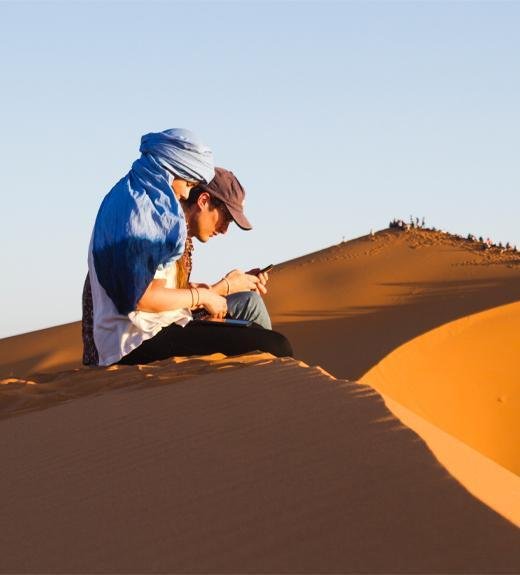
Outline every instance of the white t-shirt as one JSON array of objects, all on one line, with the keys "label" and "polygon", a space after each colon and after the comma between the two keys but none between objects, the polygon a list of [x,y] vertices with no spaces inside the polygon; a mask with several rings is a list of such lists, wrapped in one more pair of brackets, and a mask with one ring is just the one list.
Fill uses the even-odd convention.
[{"label": "white t-shirt", "polygon": [[[121,315],[98,280],[94,266],[91,241],[88,258],[89,275],[93,302],[93,335],[99,358],[98,365],[105,366],[116,363],[126,355],[139,346],[142,342],[155,336],[162,328],[175,323],[184,327],[192,318],[190,310],[185,308],[154,313],[153,312],[135,311],[131,312],[127,315]],[[156,271],[154,279],[165,279],[167,288],[176,288],[176,266],[174,261],[166,267],[162,266]]]}]

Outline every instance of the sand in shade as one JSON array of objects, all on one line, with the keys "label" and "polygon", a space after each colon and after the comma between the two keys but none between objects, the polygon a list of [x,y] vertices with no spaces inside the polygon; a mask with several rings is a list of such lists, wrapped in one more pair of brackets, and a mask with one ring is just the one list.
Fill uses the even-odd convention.
[{"label": "sand in shade", "polygon": [[[198,361],[198,369],[167,362],[148,367],[98,371],[95,378],[106,381],[107,390],[79,392],[90,384],[81,371],[62,375],[61,383],[44,382],[63,394],[31,411],[13,405],[0,424],[0,456],[4,465],[0,480],[2,529],[0,569],[4,572],[362,572],[380,573],[397,572],[516,572],[520,561],[519,531],[472,496],[438,464],[422,441],[389,413],[379,395],[367,386],[336,380],[317,368],[310,368],[294,360],[251,356],[239,360],[209,359],[214,369],[205,372],[204,360]],[[67,401],[69,382],[74,390]]]}]

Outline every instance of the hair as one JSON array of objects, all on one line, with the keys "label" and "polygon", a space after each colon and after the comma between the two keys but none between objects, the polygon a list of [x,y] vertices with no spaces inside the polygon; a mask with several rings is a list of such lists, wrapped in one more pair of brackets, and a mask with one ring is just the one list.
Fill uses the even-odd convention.
[{"label": "hair", "polygon": [[191,207],[196,204],[201,194],[205,192],[209,194],[210,202],[210,209],[213,209],[225,204],[223,201],[215,197],[208,191],[200,187],[196,187],[191,190],[189,195],[187,199],[182,199],[181,204],[186,206]]},{"label": "hair", "polygon": [[185,250],[182,256],[175,262],[176,268],[176,288],[189,288],[189,278],[191,273],[193,244],[190,238],[186,238]]}]

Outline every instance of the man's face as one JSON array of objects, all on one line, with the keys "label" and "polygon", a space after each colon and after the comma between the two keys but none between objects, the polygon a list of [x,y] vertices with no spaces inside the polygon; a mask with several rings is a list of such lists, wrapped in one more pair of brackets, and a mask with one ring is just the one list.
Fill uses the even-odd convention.
[{"label": "man's face", "polygon": [[192,211],[189,218],[189,231],[191,236],[195,237],[202,242],[207,242],[210,238],[219,234],[225,234],[232,220],[232,218],[224,204],[220,205],[216,207],[211,204],[211,201],[208,197],[208,201],[199,201],[197,205],[198,209]]}]

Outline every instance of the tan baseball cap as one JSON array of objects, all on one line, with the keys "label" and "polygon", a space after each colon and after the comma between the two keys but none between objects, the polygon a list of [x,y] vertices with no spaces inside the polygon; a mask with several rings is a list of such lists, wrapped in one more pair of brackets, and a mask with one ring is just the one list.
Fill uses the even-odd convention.
[{"label": "tan baseball cap", "polygon": [[244,230],[251,230],[252,226],[244,213],[245,191],[241,184],[231,171],[216,166],[214,178],[207,184],[201,184],[196,188],[207,192],[212,196],[222,201],[226,206],[230,214],[237,225]]}]

